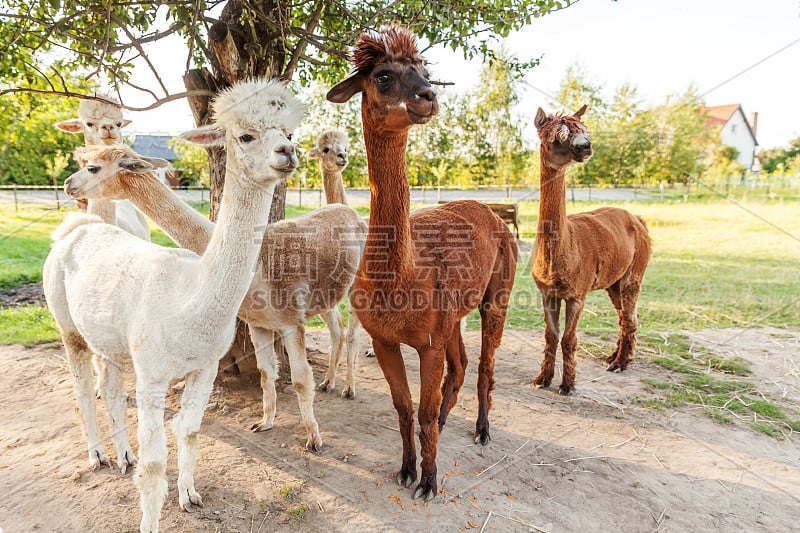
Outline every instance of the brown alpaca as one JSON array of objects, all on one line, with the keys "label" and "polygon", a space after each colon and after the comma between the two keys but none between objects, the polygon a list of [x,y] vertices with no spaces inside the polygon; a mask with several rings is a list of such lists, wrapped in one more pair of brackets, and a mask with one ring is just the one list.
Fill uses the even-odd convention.
[{"label": "brown alpaca", "polygon": [[[393,27],[375,33],[362,35],[354,50],[355,73],[328,91],[327,99],[339,104],[362,92],[362,117],[371,192],[370,222],[365,251],[354,286],[353,305],[366,331],[372,336],[374,350],[389,387],[398,416],[403,445],[402,466],[396,477],[399,485],[410,486],[417,478],[417,460],[414,438],[413,405],[399,344],[407,344],[417,350],[420,361],[420,389],[419,414],[422,476],[413,496],[430,500],[437,494],[436,457],[439,432],[455,402],[464,378],[467,358],[458,321],[479,306],[482,322],[482,344],[478,375],[479,410],[474,441],[485,446],[490,440],[488,415],[493,387],[494,353],[501,340],[509,295],[513,285],[517,255],[515,240],[505,225],[489,208],[475,201],[454,202],[410,216],[410,197],[405,156],[408,131],[411,126],[428,122],[438,111],[438,102],[416,47],[416,36],[404,29]],[[442,382],[445,359],[449,371]]]},{"label": "brown alpaca", "polygon": [[559,340],[559,323],[561,302],[565,300],[565,329],[561,344],[563,355],[563,378],[558,392],[568,395],[575,387],[575,352],[577,345],[577,328],[587,294],[591,291],[605,289],[619,316],[620,333],[616,349],[607,359],[609,371],[624,371],[634,352],[636,343],[635,334],[638,322],[637,303],[643,278],[651,253],[651,243],[645,223],[641,218],[619,208],[602,208],[589,212],[567,216],[565,212],[565,170],[573,162],[586,162],[593,153],[586,126],[579,120],[587,108],[584,104],[573,116],[547,115],[540,107],[534,120],[541,140],[541,182],[540,209],[532,273],[542,296],[546,327],[544,357],[539,375],[533,380],[536,387],[548,387],[553,377],[556,352]]}]

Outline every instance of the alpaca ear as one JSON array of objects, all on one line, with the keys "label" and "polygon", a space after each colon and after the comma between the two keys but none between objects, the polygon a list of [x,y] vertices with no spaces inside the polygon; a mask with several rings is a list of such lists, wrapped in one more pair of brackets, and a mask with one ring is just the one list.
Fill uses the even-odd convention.
[{"label": "alpaca ear", "polygon": [[170,162],[166,160],[161,158],[151,157],[142,157],[143,160],[151,164],[153,168],[157,169],[160,168],[166,168],[170,166]]},{"label": "alpaca ear", "polygon": [[123,119],[121,123],[120,129],[121,128],[123,128],[130,124],[132,121],[127,119]]},{"label": "alpaca ear", "polygon": [[63,131],[70,133],[83,133],[83,122],[78,118],[74,118],[67,120],[58,122],[54,124],[55,127]]},{"label": "alpaca ear", "polygon": [[129,157],[125,157],[118,160],[118,166],[128,171],[135,173],[142,173],[153,169],[153,165],[149,162],[144,159],[134,158]]},{"label": "alpaca ear", "polygon": [[582,116],[586,111],[588,106],[585,103],[579,110],[575,112],[573,116],[576,118],[581,118]]},{"label": "alpaca ear", "polygon": [[345,103],[356,94],[362,91],[361,81],[361,77],[358,73],[351,76],[340,82],[330,89],[326,95],[327,100],[334,103]]},{"label": "alpaca ear", "polygon": [[179,137],[183,140],[191,143],[209,147],[212,146],[224,146],[225,140],[225,134],[214,126],[212,125],[208,125],[181,133]]},{"label": "alpaca ear", "polygon": [[73,153],[73,158],[81,169],[87,161],[84,154],[91,150],[85,146],[80,146],[76,147]]},{"label": "alpaca ear", "polygon": [[315,147],[308,152],[307,151],[306,157],[309,159],[316,159],[320,158],[320,153],[319,149]]},{"label": "alpaca ear", "polygon": [[536,128],[539,129],[548,121],[548,117],[545,111],[540,107],[539,107],[535,117],[534,123]]}]

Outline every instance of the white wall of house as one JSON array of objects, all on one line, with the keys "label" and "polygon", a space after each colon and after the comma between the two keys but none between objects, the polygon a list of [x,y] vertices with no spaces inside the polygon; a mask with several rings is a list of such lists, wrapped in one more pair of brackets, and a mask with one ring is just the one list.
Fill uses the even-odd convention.
[{"label": "white wall of house", "polygon": [[747,169],[751,169],[753,164],[754,156],[756,145],[745,117],[740,107],[731,117],[721,130],[721,138],[722,144],[735,148],[738,152],[737,160]]}]

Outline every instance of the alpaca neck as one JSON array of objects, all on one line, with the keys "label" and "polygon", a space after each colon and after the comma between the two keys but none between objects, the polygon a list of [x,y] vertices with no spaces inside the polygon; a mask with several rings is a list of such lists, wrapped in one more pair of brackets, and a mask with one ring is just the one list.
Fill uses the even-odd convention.
[{"label": "alpaca neck", "polygon": [[197,306],[203,316],[218,318],[235,316],[252,281],[277,181],[266,187],[256,186],[234,171],[229,159],[227,167],[225,184],[215,229],[200,262],[200,287],[197,293]]},{"label": "alpaca neck", "polygon": [[362,266],[370,278],[377,280],[383,277],[373,275],[383,272],[394,272],[400,276],[387,276],[383,279],[401,279],[404,272],[413,268],[413,259],[410,235],[410,191],[407,179],[406,156],[407,132],[377,135],[370,128],[364,127],[364,133],[368,165],[369,184],[371,193],[369,227]]},{"label": "alpaca neck", "polygon": [[541,162],[540,206],[536,240],[537,246],[537,255],[557,253],[558,248],[565,245],[568,238],[568,228],[566,214],[566,196],[565,173],[566,167],[554,168],[547,166],[543,155]]},{"label": "alpaca neck", "polygon": [[125,190],[126,196],[135,206],[152,220],[174,241],[180,246],[202,255],[205,251],[214,231],[214,224],[178,197],[172,190],[167,187],[153,174],[138,175],[132,180],[122,180],[122,185]]},{"label": "alpaca neck", "polygon": [[100,218],[106,223],[114,225],[116,224],[116,207],[113,200],[101,199],[89,199],[87,202],[87,214],[98,216]]},{"label": "alpaca neck", "polygon": [[348,205],[345,193],[341,171],[326,171],[322,164],[321,166],[321,170],[323,182],[323,188],[325,193],[327,205],[337,203]]}]

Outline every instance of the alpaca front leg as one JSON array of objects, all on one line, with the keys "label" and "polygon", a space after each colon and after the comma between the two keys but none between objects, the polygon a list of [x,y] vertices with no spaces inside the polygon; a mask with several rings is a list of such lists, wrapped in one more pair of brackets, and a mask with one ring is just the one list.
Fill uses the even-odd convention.
[{"label": "alpaca front leg", "polygon": [[575,353],[577,346],[577,329],[584,304],[583,300],[572,299],[566,301],[565,318],[565,328],[563,337],[561,342],[563,358],[563,373],[562,382],[559,388],[559,393],[563,395],[571,394],[575,387],[576,368]]},{"label": "alpaca front leg", "polygon": [[323,392],[331,392],[335,389],[336,379],[336,372],[344,351],[345,339],[342,335],[344,327],[344,323],[341,315],[335,307],[320,314],[321,318],[328,328],[330,335],[330,346],[329,361],[325,379],[320,384],[318,388]]},{"label": "alpaca front leg", "polygon": [[127,472],[127,466],[135,466],[137,459],[131,448],[128,437],[128,429],[126,415],[127,396],[123,387],[122,371],[118,362],[105,360],[103,364],[105,375],[103,382],[103,396],[105,400],[107,412],[117,455],[117,465],[123,475]]},{"label": "alpaca front leg", "polygon": [[276,403],[277,397],[276,393],[275,382],[278,378],[278,362],[275,351],[275,336],[273,331],[250,324],[250,332],[256,354],[257,366],[261,375],[262,403],[262,419],[250,427],[251,431],[256,432],[265,431],[272,428],[276,414]]},{"label": "alpaca front leg", "polygon": [[91,360],[92,355],[82,337],[76,331],[62,336],[70,372],[73,379],[74,393],[84,432],[88,441],[89,463],[92,470],[96,470],[102,465],[110,466],[110,461],[104,450],[99,435],[96,416],[95,393],[92,382],[93,373]]},{"label": "alpaca front leg", "polygon": [[203,507],[201,495],[196,491],[194,481],[194,472],[199,452],[199,444],[198,439],[203,416],[212,390],[217,368],[216,364],[211,367],[192,372],[186,378],[184,391],[181,397],[181,411],[173,418],[172,427],[177,439],[178,457],[178,492],[180,508],[188,512],[194,512],[194,506]]},{"label": "alpaca front leg", "polygon": [[354,399],[356,395],[355,379],[354,376],[358,360],[358,351],[360,347],[358,340],[358,335],[360,322],[351,304],[349,309],[348,326],[346,336],[347,370],[345,387],[341,394],[342,398],[349,399]]},{"label": "alpaca front leg", "polygon": [[396,477],[398,485],[409,487],[417,479],[416,453],[414,437],[413,404],[407,379],[405,367],[399,344],[385,343],[373,338],[373,347],[379,364],[390,389],[393,404],[398,414],[399,428],[403,445],[402,466]]},{"label": "alpaca front leg", "polygon": [[140,532],[158,533],[161,510],[168,492],[166,477],[167,449],[165,427],[163,421],[167,383],[150,383],[140,375],[137,387],[137,408],[138,424],[137,433],[139,444],[139,461],[135,469],[134,482],[139,492],[142,515],[140,526]]},{"label": "alpaca front leg", "polygon": [[305,350],[304,329],[301,327],[293,330],[284,330],[282,334],[288,354],[292,381],[298,400],[301,419],[306,429],[307,435],[306,448],[312,452],[321,452],[323,443],[313,411],[313,402],[315,394],[315,389],[312,369],[308,362]]},{"label": "alpaca front leg", "polygon": [[438,426],[440,432],[445,424],[448,416],[457,401],[458,394],[465,378],[465,372],[468,362],[466,355],[465,347],[462,338],[462,332],[460,327],[457,323],[453,328],[445,351],[447,364],[447,374],[442,385],[442,398],[441,407],[439,415]]},{"label": "alpaca front leg", "polygon": [[549,387],[553,377],[555,368],[555,361],[559,338],[559,329],[561,300],[555,296],[542,293],[542,297],[545,325],[545,341],[544,356],[539,374],[534,381],[535,388],[545,387]]},{"label": "alpaca front leg", "polygon": [[439,432],[437,420],[441,408],[442,400],[440,385],[442,381],[445,355],[444,350],[430,347],[419,351],[420,361],[420,383],[419,420],[420,430],[419,434],[422,460],[421,465],[422,473],[420,481],[414,493],[414,499],[431,500],[436,496],[438,487],[436,459],[437,455]]}]

